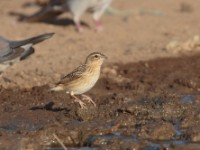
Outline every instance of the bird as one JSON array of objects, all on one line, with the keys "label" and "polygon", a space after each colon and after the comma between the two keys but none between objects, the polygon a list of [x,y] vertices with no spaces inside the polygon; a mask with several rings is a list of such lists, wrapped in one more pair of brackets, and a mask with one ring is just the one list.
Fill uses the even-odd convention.
[{"label": "bird", "polygon": [[3,37],[0,37],[0,74],[7,68],[13,65],[13,64],[23,60],[27,58],[32,54],[33,54],[35,50],[32,46],[45,40],[53,36],[54,33],[46,33],[44,34],[43,34],[26,39],[19,41],[15,41],[9,40]]},{"label": "bird", "polygon": [[24,18],[24,19],[22,20],[31,22],[38,21],[42,21],[43,19],[47,19],[51,17],[56,17],[66,11],[71,13],[73,17],[73,21],[77,30],[82,33],[83,29],[80,22],[80,20],[81,16],[87,11],[92,13],[93,14],[93,18],[96,28],[97,31],[101,31],[103,29],[101,24],[100,19],[104,12],[109,6],[111,4],[112,0],[49,0],[47,5],[44,5],[40,11],[29,17]]},{"label": "bird", "polygon": [[110,4],[111,4],[112,0],[66,0],[66,5],[67,10],[69,10],[73,17],[73,20],[78,31],[80,32],[84,31],[83,30],[80,23],[80,17],[87,11],[92,12],[93,14],[93,19],[96,26],[97,31],[101,31],[102,30],[102,26],[100,20],[100,19],[104,12]]},{"label": "bird", "polygon": [[61,80],[55,84],[55,85],[52,89],[51,87],[51,91],[66,91],[66,93],[70,94],[71,97],[74,98],[74,101],[79,103],[79,104],[82,110],[83,108],[87,109],[87,108],[84,102],[79,98],[75,95],[81,95],[84,101],[85,100],[86,100],[91,103],[96,107],[96,103],[88,96],[83,93],[85,93],[91,89],[96,83],[98,80],[100,76],[101,67],[105,59],[107,59],[107,56],[99,52],[93,52],[87,56],[85,62],[70,73],[61,78]]}]

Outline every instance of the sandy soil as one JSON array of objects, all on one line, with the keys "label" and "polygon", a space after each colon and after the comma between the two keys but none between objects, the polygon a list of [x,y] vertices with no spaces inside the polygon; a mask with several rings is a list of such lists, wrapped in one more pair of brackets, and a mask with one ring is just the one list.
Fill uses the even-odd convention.
[{"label": "sandy soil", "polygon": [[[200,114],[199,110],[200,100],[199,93],[200,87],[199,48],[200,43],[198,38],[200,23],[200,3],[195,0],[186,1],[180,0],[170,0],[166,1],[158,0],[115,0],[112,5],[117,11],[105,14],[102,18],[104,32],[96,33],[90,14],[86,14],[82,19],[86,25],[82,34],[75,31],[70,15],[66,13],[60,16],[59,20],[49,23],[40,22],[36,23],[18,22],[19,14],[30,15],[39,9],[38,7],[23,7],[27,0],[0,0],[0,7],[1,28],[0,35],[13,40],[19,40],[46,32],[56,32],[52,38],[35,46],[37,52],[28,59],[14,65],[6,70],[1,76],[0,81],[1,85],[0,92],[0,149],[13,149],[14,144],[16,149],[40,149],[61,147],[52,134],[54,133],[69,147],[84,147],[98,149],[129,149],[185,149],[200,149]],[[87,110],[81,110],[77,104],[72,102],[69,96],[62,92],[55,93],[49,92],[49,88],[64,75],[83,62],[86,56],[93,51],[99,51],[110,57],[103,66],[102,75],[98,83],[88,94],[93,97],[98,106],[96,108],[89,104]],[[179,41],[184,43],[178,51],[173,42]],[[166,49],[172,41],[171,50]],[[194,44],[192,40],[195,35],[197,37]]]},{"label": "sandy soil", "polygon": [[58,80],[61,75],[65,74],[84,61],[85,57],[91,52],[96,51],[100,51],[106,54],[110,58],[106,64],[109,64],[115,62],[136,62],[142,60],[147,60],[159,57],[174,56],[173,52],[164,49],[169,42],[175,40],[185,41],[191,38],[195,35],[199,35],[199,3],[194,0],[184,3],[187,7],[182,7],[184,1],[180,0],[173,1],[173,0],[164,1],[158,0],[142,1],[130,0],[115,0],[111,6],[115,8],[122,13],[115,13],[111,15],[107,14],[102,17],[102,21],[104,26],[104,31],[100,33],[95,33],[93,23],[90,14],[84,15],[82,19],[90,28],[85,27],[84,33],[80,34],[75,31],[73,24],[68,23],[71,18],[69,14],[65,13],[60,17],[61,19],[54,24],[40,23],[32,23],[18,22],[18,15],[10,15],[14,13],[17,14],[30,15],[37,11],[40,8],[34,7],[22,7],[28,1],[24,0],[3,0],[0,2],[1,10],[0,9],[1,26],[0,35],[15,40],[19,40],[28,37],[46,32],[54,32],[56,33],[54,37],[45,42],[35,46],[37,50],[35,54],[29,59],[23,62],[17,64],[7,70],[3,75],[13,82],[7,84],[1,77],[1,84],[5,87],[19,86],[23,88],[24,87],[40,86],[46,84],[51,84]]}]

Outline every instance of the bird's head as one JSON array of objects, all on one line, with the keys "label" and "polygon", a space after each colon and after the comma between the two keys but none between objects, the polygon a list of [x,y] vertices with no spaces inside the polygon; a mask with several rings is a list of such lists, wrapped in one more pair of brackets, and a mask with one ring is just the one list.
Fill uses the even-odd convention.
[{"label": "bird's head", "polygon": [[107,59],[107,58],[108,57],[103,54],[99,52],[95,52],[91,53],[91,54],[87,56],[86,61],[85,63],[89,65],[97,65],[101,66],[104,60]]}]

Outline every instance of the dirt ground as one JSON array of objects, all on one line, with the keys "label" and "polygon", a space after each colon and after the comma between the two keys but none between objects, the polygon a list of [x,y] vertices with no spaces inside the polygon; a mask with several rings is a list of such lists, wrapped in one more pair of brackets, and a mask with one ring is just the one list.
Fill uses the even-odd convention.
[{"label": "dirt ground", "polygon": [[[70,15],[66,13],[53,23],[30,23],[18,21],[19,14],[29,15],[37,11],[38,7],[23,7],[27,0],[0,0],[0,7],[1,28],[0,35],[13,40],[18,40],[46,32],[56,32],[52,38],[35,46],[37,52],[28,59],[14,65],[6,70],[0,77],[0,149],[29,149],[33,150],[42,149],[51,149],[62,148],[53,135],[58,136],[69,149],[123,149],[142,149],[149,150],[166,149],[185,150],[200,149],[200,65],[200,40],[199,36],[200,18],[200,3],[195,0],[170,0],[166,1],[156,0],[113,0],[112,7],[115,11],[108,11],[102,18],[104,29],[101,33],[96,33],[90,14],[83,15],[82,19],[85,24],[83,34],[75,31]],[[103,66],[101,77],[96,86],[86,94],[91,96],[97,104],[97,108],[87,103],[88,109],[83,111],[65,92],[54,93],[49,91],[50,87],[64,75],[83,62],[86,56],[93,51],[99,51],[107,55],[108,59]]]}]

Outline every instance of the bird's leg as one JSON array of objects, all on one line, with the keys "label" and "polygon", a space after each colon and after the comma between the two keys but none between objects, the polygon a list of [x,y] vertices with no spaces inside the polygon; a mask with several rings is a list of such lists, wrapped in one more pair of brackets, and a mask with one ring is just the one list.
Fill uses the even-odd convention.
[{"label": "bird's leg", "polygon": [[81,32],[79,33],[83,32],[83,29],[80,23],[81,22],[75,22],[75,26],[78,32]]},{"label": "bird's leg", "polygon": [[95,19],[94,18],[94,22],[96,27],[97,32],[99,32],[103,30],[103,27],[100,21]]},{"label": "bird's leg", "polygon": [[91,103],[96,107],[96,103],[88,96],[84,94],[80,95],[83,97],[83,100],[86,100]]},{"label": "bird's leg", "polygon": [[70,96],[73,97],[75,102],[78,102],[82,110],[83,108],[86,109],[88,108],[85,106],[86,104],[82,102],[79,98],[75,96],[73,92],[70,92]]},{"label": "bird's leg", "polygon": [[77,14],[73,16],[73,20],[76,28],[78,31],[79,32],[83,32],[83,29],[80,22],[80,14]]}]

